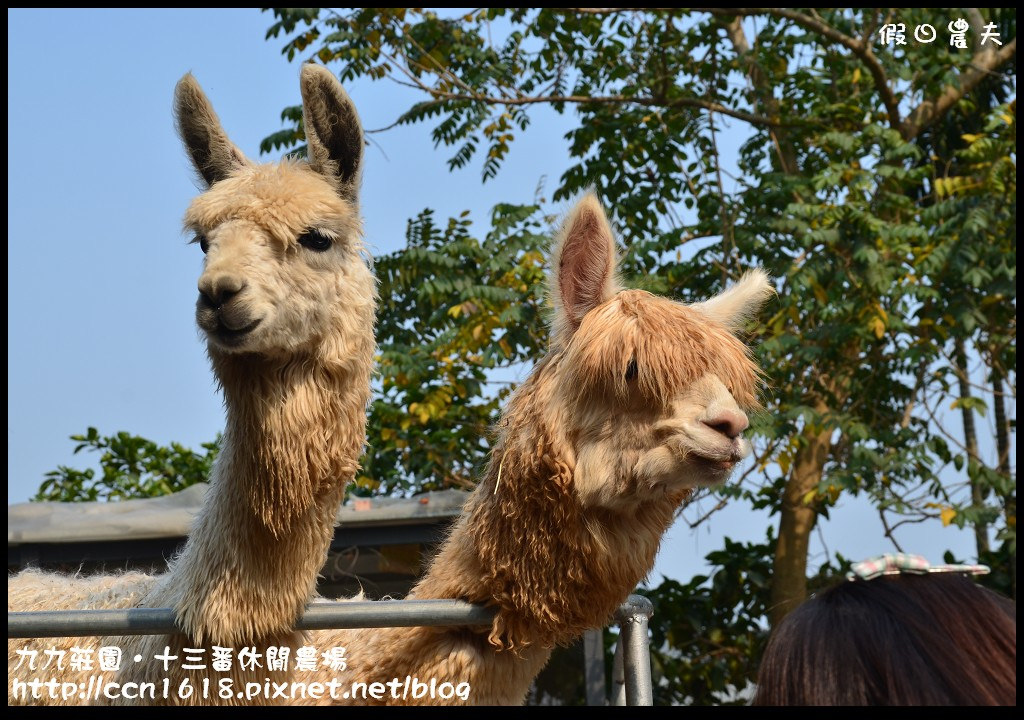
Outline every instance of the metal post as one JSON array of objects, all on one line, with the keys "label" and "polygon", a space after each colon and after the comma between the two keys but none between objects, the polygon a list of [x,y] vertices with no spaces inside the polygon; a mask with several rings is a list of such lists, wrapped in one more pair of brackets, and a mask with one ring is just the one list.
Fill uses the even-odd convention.
[{"label": "metal post", "polygon": [[654,611],[653,605],[647,598],[637,595],[630,595],[626,602],[617,610],[615,617],[620,627],[620,643],[623,647],[623,662],[625,681],[626,703],[631,706],[653,705],[653,690],[649,649],[648,622]]},{"label": "metal post", "polygon": [[586,694],[586,701],[588,706],[604,706],[607,702],[605,684],[605,661],[603,637],[603,629],[591,629],[584,632],[584,675]]},{"label": "metal post", "polygon": [[623,664],[622,639],[621,634],[616,644],[613,660],[612,683],[612,700],[611,704],[614,706],[626,706],[625,680]]}]

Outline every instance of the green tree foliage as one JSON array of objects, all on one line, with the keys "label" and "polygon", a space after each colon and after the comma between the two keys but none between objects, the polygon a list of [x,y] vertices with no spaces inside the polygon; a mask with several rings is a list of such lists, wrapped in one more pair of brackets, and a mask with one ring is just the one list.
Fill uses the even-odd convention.
[{"label": "green tree foliage", "polygon": [[[943,278],[925,294],[919,314],[923,337],[941,348],[943,359],[928,376],[922,403],[931,419],[942,429],[931,441],[940,459],[962,473],[970,492],[968,502],[942,501],[927,504],[939,508],[944,523],[975,527],[979,557],[997,570],[985,580],[990,586],[1016,597],[1015,529],[1016,503],[1015,473],[1011,469],[1010,437],[1016,428],[1016,420],[1008,417],[1007,405],[1015,395],[1012,381],[1016,364],[1015,248],[1016,220],[1016,101],[984,113],[977,108],[967,114],[964,129],[956,139],[936,134],[935,143],[954,142],[953,161],[936,168],[933,189],[935,202],[922,216],[934,241],[920,260],[923,275]],[[986,421],[992,423],[995,439],[995,455],[986,458],[979,448]],[[959,434],[954,422],[940,420],[941,404],[955,397],[950,406],[962,420]],[[988,528],[996,524],[995,547],[991,547]]]},{"label": "green tree foliage", "polygon": [[220,435],[212,442],[202,444],[202,452],[196,452],[175,442],[163,447],[152,441],[122,431],[110,436],[101,436],[96,428],[89,427],[84,435],[72,435],[70,439],[77,443],[74,454],[83,450],[99,454],[100,477],[92,467],[82,470],[61,466],[48,473],[38,492],[32,499],[36,501],[60,501],[64,502],[131,499],[160,496],[180,491],[193,484],[207,481],[212,466],[220,447]]},{"label": "green tree foliage", "polygon": [[409,223],[406,248],[375,260],[381,299],[377,330],[381,392],[375,396],[368,424],[368,447],[357,482],[357,493],[409,493],[451,487],[471,488],[486,459],[491,426],[496,420],[500,402],[509,391],[509,382],[500,379],[502,372],[535,356],[546,342],[546,327],[541,316],[544,273],[543,251],[550,238],[538,206],[501,205],[493,210],[490,232],[482,240],[472,235],[467,213],[440,226],[428,210]]},{"label": "green tree foliage", "polygon": [[706,559],[712,570],[709,575],[698,575],[685,582],[667,577],[655,588],[640,591],[651,599],[657,609],[651,621],[652,639],[652,670],[657,704],[744,704],[748,699],[742,692],[756,675],[757,663],[768,635],[766,617],[773,539],[769,531],[768,543],[741,544],[726,538],[724,547],[709,554]]}]

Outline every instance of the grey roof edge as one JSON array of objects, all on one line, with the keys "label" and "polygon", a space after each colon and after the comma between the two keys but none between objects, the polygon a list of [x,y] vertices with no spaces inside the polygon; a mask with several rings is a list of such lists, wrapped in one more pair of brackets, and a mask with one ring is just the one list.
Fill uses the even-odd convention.
[{"label": "grey roof edge", "polygon": [[[32,543],[66,543],[185,537],[205,498],[208,484],[199,483],[177,493],[162,497],[112,502],[27,502],[8,505],[8,547]],[[441,521],[457,517],[470,493],[462,490],[449,489],[424,493],[410,498],[352,498],[339,509],[335,522],[352,527],[382,525],[402,525]]]}]

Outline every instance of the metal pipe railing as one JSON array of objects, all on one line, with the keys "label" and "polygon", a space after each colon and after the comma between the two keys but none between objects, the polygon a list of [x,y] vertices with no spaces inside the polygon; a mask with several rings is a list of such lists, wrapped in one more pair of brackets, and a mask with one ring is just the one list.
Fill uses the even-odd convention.
[{"label": "metal pipe railing", "polygon": [[[456,600],[405,600],[401,601],[353,601],[310,604],[295,628],[304,630],[428,626],[489,626],[493,620],[495,610]],[[8,612],[8,638],[144,635],[180,632],[173,610],[166,608],[133,608],[129,609],[16,612]],[[631,595],[615,614],[621,633],[615,656],[622,655],[626,701],[627,705],[652,705],[652,691],[647,623],[654,611],[650,601],[641,596]]]},{"label": "metal pipe railing", "polygon": [[613,706],[626,706],[625,674],[623,663],[622,639],[621,634],[619,639],[616,643],[613,658],[612,679],[612,683],[610,703]]},{"label": "metal pipe railing", "polygon": [[[495,611],[458,600],[406,600],[402,601],[361,601],[318,603],[310,604],[296,626],[300,630],[428,626],[486,626],[491,624]],[[131,609],[19,612],[8,613],[8,638],[43,637],[70,637],[104,635],[142,635],[180,632],[173,610],[165,608],[135,608]]]},{"label": "metal pipe railing", "polygon": [[625,684],[626,704],[632,706],[644,705],[648,706],[653,705],[653,691],[649,648],[648,623],[653,614],[654,608],[650,600],[640,595],[630,595],[625,603],[617,610],[615,617],[620,627],[620,637],[619,642],[623,648],[622,654]]}]

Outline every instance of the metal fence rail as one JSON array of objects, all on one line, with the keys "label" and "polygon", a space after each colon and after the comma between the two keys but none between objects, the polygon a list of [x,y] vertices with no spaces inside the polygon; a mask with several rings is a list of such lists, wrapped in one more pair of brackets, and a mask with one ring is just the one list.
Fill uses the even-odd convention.
[{"label": "metal fence rail", "polygon": [[[304,630],[428,626],[489,626],[494,618],[494,610],[456,600],[405,600],[401,601],[351,601],[310,604],[295,627]],[[165,608],[135,608],[131,609],[19,612],[8,612],[8,638],[71,637],[106,635],[144,635],[180,632],[172,609]],[[631,595],[614,615],[621,628],[619,646],[625,646],[623,658],[626,705],[651,705],[652,697],[647,621],[653,611],[650,601],[641,596]]]},{"label": "metal fence rail", "polygon": [[[355,601],[311,604],[295,627],[302,630],[427,626],[485,626],[491,624],[494,614],[492,610],[456,600],[407,600],[403,601]],[[21,612],[8,612],[8,638],[45,637],[70,637],[104,635],[142,635],[180,632],[173,610],[165,608],[135,608],[119,610],[88,610]]]}]

